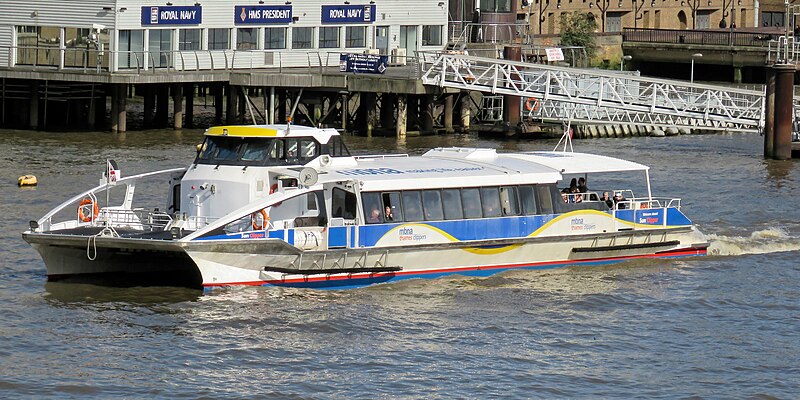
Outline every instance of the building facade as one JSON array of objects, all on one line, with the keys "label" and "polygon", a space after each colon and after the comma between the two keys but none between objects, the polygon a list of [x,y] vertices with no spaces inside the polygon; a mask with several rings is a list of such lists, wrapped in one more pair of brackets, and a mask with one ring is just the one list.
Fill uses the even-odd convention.
[{"label": "building facade", "polygon": [[446,42],[447,2],[438,0],[353,0],[312,2],[301,0],[267,0],[235,1],[211,0],[176,0],[160,2],[135,0],[56,1],[28,0],[5,0],[0,3],[0,67],[29,66],[94,69],[117,72],[167,68],[191,70],[288,67],[338,64],[338,53],[371,53],[393,55],[400,61],[418,51],[441,50]]}]

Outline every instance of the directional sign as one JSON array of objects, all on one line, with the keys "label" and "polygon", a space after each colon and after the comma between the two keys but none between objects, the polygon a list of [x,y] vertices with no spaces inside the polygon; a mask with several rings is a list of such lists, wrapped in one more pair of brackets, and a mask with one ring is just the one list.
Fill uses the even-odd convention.
[{"label": "directional sign", "polygon": [[382,74],[386,71],[388,62],[388,56],[383,55],[361,54],[340,54],[340,72],[346,72],[363,73]]},{"label": "directional sign", "polygon": [[141,24],[146,26],[149,25],[198,25],[202,23],[202,6],[143,6],[141,9]]}]

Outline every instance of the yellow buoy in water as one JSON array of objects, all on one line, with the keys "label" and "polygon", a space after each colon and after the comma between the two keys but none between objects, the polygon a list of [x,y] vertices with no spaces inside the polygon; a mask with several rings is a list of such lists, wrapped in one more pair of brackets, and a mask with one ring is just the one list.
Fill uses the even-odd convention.
[{"label": "yellow buoy in water", "polygon": [[31,186],[35,186],[39,183],[38,182],[36,177],[32,175],[24,175],[18,178],[18,184],[20,187]]}]

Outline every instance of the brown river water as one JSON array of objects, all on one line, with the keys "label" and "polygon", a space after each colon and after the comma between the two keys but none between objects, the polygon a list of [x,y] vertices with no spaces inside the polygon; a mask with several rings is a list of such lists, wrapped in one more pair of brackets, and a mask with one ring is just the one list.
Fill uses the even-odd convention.
[{"label": "brown river water", "polygon": [[[640,260],[600,267],[576,267],[543,271],[512,271],[485,278],[450,277],[431,280],[411,280],[343,292],[272,288],[231,288],[208,292],[178,287],[148,287],[101,282],[69,283],[47,282],[43,262],[19,235],[28,225],[67,198],[96,184],[107,157],[117,160],[126,175],[189,164],[202,131],[144,131],[124,134],[0,131],[0,317],[0,398],[625,398],[798,398],[800,394],[800,161],[774,162],[761,158],[761,136],[748,134],[585,140],[575,142],[576,150],[620,157],[650,165],[654,194],[682,197],[684,210],[711,239],[710,257]],[[499,151],[552,150],[555,140],[504,141],[461,135],[397,139],[348,137],[349,146],[357,153],[420,152],[435,146],[495,147]],[[34,173],[41,183],[35,189],[16,188],[17,176]]]}]

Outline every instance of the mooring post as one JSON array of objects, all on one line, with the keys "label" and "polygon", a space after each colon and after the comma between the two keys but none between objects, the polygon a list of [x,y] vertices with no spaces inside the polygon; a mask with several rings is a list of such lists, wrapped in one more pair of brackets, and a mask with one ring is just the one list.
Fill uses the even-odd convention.
[{"label": "mooring post", "polygon": [[407,129],[407,94],[397,94],[397,113],[396,132],[397,138],[405,138]]},{"label": "mooring post", "polygon": [[766,73],[765,111],[764,139],[764,158],[772,158],[773,154],[775,123],[775,101],[776,81],[775,70],[771,68],[767,68]]},{"label": "mooring post", "polygon": [[794,111],[793,99],[795,66],[790,64],[780,64],[774,66],[775,74],[775,120],[774,137],[772,158],[778,160],[786,160],[791,159],[791,140]]},{"label": "mooring post", "polygon": [[454,133],[453,124],[454,102],[453,94],[449,94],[445,96],[444,111],[444,127],[446,133]]},{"label": "mooring post", "polygon": [[[519,96],[509,95],[504,95],[504,105],[503,109],[504,113],[504,120],[510,127],[515,128],[521,123],[521,99]],[[504,49],[504,59],[512,61],[522,61],[522,54],[521,47],[515,46],[506,46]],[[517,75],[512,75],[512,79],[518,79]]]},{"label": "mooring post", "polygon": [[460,107],[461,125],[463,132],[467,132],[470,128],[471,116],[471,94],[468,92],[462,92],[460,100]]},{"label": "mooring post", "polygon": [[183,103],[183,86],[180,84],[176,84],[172,86],[173,113],[173,127],[176,131],[183,128],[183,118],[184,114]]}]

